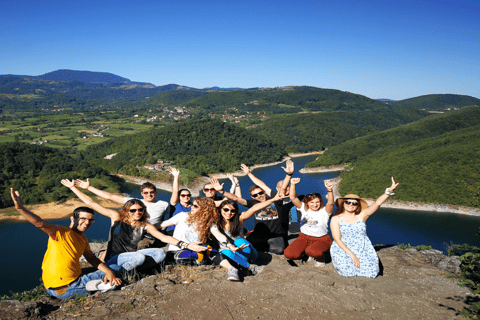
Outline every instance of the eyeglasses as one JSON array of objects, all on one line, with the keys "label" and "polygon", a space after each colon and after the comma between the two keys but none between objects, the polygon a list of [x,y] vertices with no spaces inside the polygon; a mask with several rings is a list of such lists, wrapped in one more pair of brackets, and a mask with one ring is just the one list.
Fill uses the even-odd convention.
[{"label": "eyeglasses", "polygon": [[180,197],[191,197],[191,194],[180,194]]},{"label": "eyeglasses", "polygon": [[197,204],[193,204],[193,207],[198,208],[199,208],[199,205]]},{"label": "eyeglasses", "polygon": [[81,221],[79,220],[84,221],[88,221],[90,223],[94,223],[95,221],[95,219],[90,219],[82,217],[79,217],[78,220]]},{"label": "eyeglasses", "polygon": [[129,211],[130,213],[134,213],[138,211],[138,212],[143,213],[145,209],[144,208],[141,208],[137,209],[130,209]]},{"label": "eyeglasses", "polygon": [[357,205],[360,203],[356,201],[345,200],[345,202],[344,200],[345,204],[353,205]]},{"label": "eyeglasses", "polygon": [[265,193],[265,191],[262,191],[255,194],[250,195],[254,198],[258,197],[258,196],[266,194]]},{"label": "eyeglasses", "polygon": [[317,197],[321,197],[319,193],[310,193],[305,196],[306,197],[313,197],[311,196]]},{"label": "eyeglasses", "polygon": [[149,195],[153,195],[157,192],[142,192],[142,194],[147,195],[151,194]]},{"label": "eyeglasses", "polygon": [[228,212],[235,213],[236,211],[235,209],[231,209],[229,208],[226,207],[222,208],[222,211],[227,213]]},{"label": "eyeglasses", "polygon": [[205,188],[204,191],[206,192],[210,192],[217,191],[213,188]]}]

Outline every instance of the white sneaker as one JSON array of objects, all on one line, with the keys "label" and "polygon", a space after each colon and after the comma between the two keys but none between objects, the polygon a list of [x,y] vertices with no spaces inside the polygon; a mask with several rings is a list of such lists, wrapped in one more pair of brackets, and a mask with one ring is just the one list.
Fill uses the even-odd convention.
[{"label": "white sneaker", "polygon": [[232,267],[230,267],[229,269],[228,267],[227,275],[228,275],[227,279],[231,281],[240,281],[239,275],[238,274],[238,270],[236,268]]},{"label": "white sneaker", "polygon": [[316,259],[315,267],[325,267],[326,263],[325,265],[325,257],[323,256],[320,258]]},{"label": "white sneaker", "polygon": [[109,282],[105,284],[102,280],[92,280],[86,283],[86,290],[89,291],[101,291],[102,293],[107,291],[112,290],[117,286],[113,285]]}]

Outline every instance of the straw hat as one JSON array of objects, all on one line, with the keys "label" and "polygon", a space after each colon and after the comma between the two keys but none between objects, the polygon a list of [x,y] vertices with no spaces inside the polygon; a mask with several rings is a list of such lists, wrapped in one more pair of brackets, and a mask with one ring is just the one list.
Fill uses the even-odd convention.
[{"label": "straw hat", "polygon": [[352,194],[348,194],[343,197],[337,198],[335,203],[337,208],[339,208],[340,205],[343,206],[343,203],[345,199],[354,199],[359,201],[361,205],[361,210],[360,212],[368,208],[368,204],[365,200],[361,199],[358,195]]}]

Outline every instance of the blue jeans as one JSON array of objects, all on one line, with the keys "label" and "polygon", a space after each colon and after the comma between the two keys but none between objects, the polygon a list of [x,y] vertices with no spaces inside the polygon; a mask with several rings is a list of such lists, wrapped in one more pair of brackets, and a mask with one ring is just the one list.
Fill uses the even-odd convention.
[{"label": "blue jeans", "polygon": [[234,252],[230,250],[222,250],[221,253],[236,263],[245,268],[249,268],[251,262],[255,261],[258,257],[258,254],[254,247],[246,240],[241,238],[237,238],[234,242],[235,246],[239,247],[244,244],[250,245],[240,251]]},{"label": "blue jeans", "polygon": [[[86,289],[86,285],[89,281],[94,280],[100,280],[104,278],[105,274],[102,270],[97,270],[97,271],[87,274],[79,276],[76,280],[64,287],[60,289],[50,289],[46,288],[47,293],[55,297],[60,299],[64,299],[73,298],[81,296],[87,296],[88,292]],[[106,265],[115,272],[119,272],[123,268],[115,264]]]},{"label": "blue jeans", "polygon": [[151,257],[157,264],[164,260],[166,255],[165,251],[163,249],[155,248],[151,248],[149,249],[145,249],[139,250],[135,252],[127,252],[116,255],[109,259],[106,264],[108,265],[111,264],[117,265],[128,271],[132,270],[138,266],[142,265],[145,261],[146,257]]}]

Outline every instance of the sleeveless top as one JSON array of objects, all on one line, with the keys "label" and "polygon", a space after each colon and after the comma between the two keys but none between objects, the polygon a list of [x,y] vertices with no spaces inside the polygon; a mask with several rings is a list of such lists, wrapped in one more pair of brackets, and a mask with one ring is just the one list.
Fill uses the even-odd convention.
[{"label": "sleeveless top", "polygon": [[110,229],[106,255],[105,257],[105,261],[118,254],[126,252],[133,252],[137,251],[138,246],[138,242],[143,239],[145,232],[145,226],[138,228],[132,227],[131,225],[124,223],[118,220]]}]

